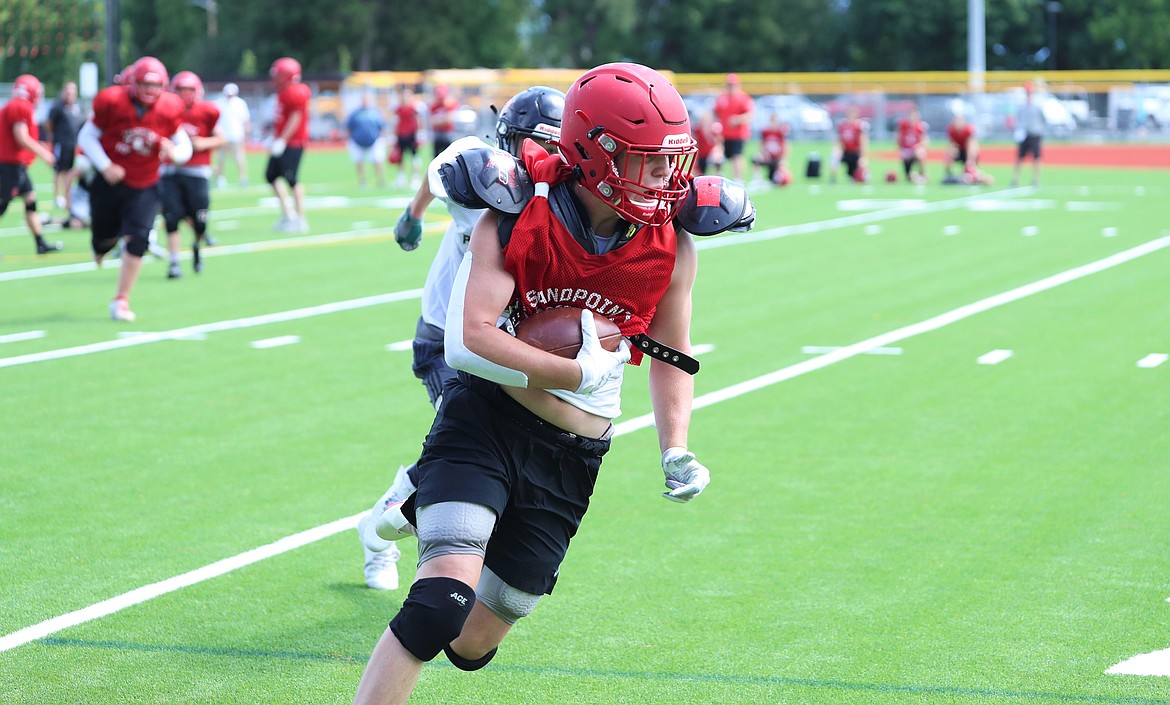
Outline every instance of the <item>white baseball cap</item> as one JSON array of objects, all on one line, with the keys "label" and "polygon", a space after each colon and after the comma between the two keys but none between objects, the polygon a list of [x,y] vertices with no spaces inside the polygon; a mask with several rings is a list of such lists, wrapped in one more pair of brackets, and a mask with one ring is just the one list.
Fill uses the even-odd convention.
[{"label": "white baseball cap", "polygon": [[223,89],[223,93],[228,96],[236,96],[239,92],[239,88],[237,84],[233,83],[227,83]]}]

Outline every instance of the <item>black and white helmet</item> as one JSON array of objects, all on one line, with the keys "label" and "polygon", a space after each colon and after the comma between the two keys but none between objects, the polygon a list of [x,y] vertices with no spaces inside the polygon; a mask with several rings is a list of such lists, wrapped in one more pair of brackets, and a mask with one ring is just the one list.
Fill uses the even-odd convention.
[{"label": "black and white helmet", "polygon": [[565,99],[564,93],[555,89],[544,86],[533,86],[522,91],[511,98],[499,113],[496,125],[498,146],[519,157],[521,144],[525,138],[552,141],[559,139]]}]

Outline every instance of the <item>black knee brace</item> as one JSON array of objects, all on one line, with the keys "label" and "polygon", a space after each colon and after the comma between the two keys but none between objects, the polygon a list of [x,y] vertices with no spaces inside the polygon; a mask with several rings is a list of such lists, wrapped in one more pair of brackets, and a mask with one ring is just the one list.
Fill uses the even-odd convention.
[{"label": "black knee brace", "polygon": [[425,662],[431,660],[459,635],[475,601],[475,592],[469,585],[454,579],[442,577],[420,579],[413,584],[401,609],[389,624],[391,630],[405,648],[417,658]]},{"label": "black knee brace", "polygon": [[472,660],[464,658],[453,651],[449,644],[443,649],[450,662],[458,668],[464,671],[473,671],[481,669],[488,664],[497,653],[498,647],[494,648],[482,657],[478,659]]},{"label": "black knee brace", "polygon": [[37,212],[37,201],[34,199],[30,201],[26,200],[24,203],[26,213],[33,213]]}]

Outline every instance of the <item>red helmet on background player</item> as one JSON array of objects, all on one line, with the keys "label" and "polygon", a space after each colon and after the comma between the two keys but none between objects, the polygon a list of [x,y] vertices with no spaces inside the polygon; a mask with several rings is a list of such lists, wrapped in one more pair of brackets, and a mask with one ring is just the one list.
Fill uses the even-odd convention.
[{"label": "red helmet on background player", "polygon": [[169,76],[167,70],[161,61],[155,57],[143,56],[135,62],[123,72],[122,83],[129,89],[131,96],[144,105],[153,105],[162,94],[169,81]]},{"label": "red helmet on background player", "polygon": [[290,57],[282,57],[274,61],[270,69],[270,76],[277,90],[281,90],[293,82],[300,80],[302,71],[301,65],[297,60]]},{"label": "red helmet on background player", "polygon": [[13,97],[23,97],[33,104],[37,104],[43,95],[43,86],[39,79],[30,74],[24,74],[19,76],[14,80],[13,87]]},{"label": "red helmet on background player", "polygon": [[[687,108],[676,90],[665,77],[653,69],[635,63],[612,63],[597,67],[587,72],[572,85],[566,95],[558,148],[563,157],[589,191],[605,201],[626,219],[639,224],[659,225],[671,220],[690,188],[686,179],[697,152],[697,143],[691,134]],[[667,157],[667,173],[655,183],[648,184],[647,166],[654,168],[655,157]]]},{"label": "red helmet on background player", "polygon": [[204,93],[203,85],[201,80],[194,72],[188,71],[180,71],[173,79],[170,87],[171,91],[177,93],[189,109],[196,102],[203,99]]}]

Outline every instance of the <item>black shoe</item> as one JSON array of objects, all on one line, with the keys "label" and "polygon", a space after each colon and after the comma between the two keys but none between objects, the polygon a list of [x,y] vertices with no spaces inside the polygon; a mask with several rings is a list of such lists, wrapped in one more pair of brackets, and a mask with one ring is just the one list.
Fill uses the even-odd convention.
[{"label": "black shoe", "polygon": [[63,243],[59,242],[53,243],[42,241],[37,243],[37,254],[45,254],[55,252],[63,251]]},{"label": "black shoe", "polygon": [[200,247],[198,243],[193,245],[192,252],[192,263],[193,271],[198,274],[202,271],[202,263]]}]

